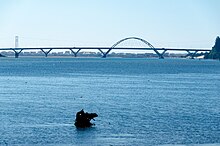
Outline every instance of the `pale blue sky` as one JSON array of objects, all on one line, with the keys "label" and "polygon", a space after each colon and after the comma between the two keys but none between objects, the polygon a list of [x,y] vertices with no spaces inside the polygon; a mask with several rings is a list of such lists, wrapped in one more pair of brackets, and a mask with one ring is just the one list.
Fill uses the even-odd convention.
[{"label": "pale blue sky", "polygon": [[156,47],[209,48],[213,46],[216,36],[220,35],[220,0],[58,0],[0,0],[0,47],[14,47],[14,38],[17,34],[19,37],[19,43],[20,47],[33,46],[88,46],[110,46],[117,41],[126,37],[134,36],[143,38]]}]

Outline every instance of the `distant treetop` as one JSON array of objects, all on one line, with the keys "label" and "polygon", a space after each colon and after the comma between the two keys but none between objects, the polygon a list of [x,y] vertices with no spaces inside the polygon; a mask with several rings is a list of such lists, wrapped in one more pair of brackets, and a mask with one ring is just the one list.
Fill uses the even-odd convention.
[{"label": "distant treetop", "polygon": [[218,36],[217,36],[214,47],[212,48],[216,48],[220,49],[220,37]]},{"label": "distant treetop", "polygon": [[212,48],[212,49],[209,54],[208,54],[204,57],[207,59],[219,59],[220,61],[220,38],[218,35],[215,42],[215,44]]}]

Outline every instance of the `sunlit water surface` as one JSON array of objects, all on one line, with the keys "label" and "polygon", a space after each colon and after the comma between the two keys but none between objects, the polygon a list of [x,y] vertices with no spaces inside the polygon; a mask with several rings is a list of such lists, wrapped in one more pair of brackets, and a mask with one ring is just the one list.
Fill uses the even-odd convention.
[{"label": "sunlit water surface", "polygon": [[[220,145],[220,62],[208,60],[172,59],[121,59],[109,58],[106,59],[96,58],[20,58],[16,59],[12,58],[0,58],[0,65],[0,145],[40,145],[65,145],[69,146],[74,145],[161,145],[165,146],[178,145],[208,145],[215,146]],[[84,129],[76,129],[74,125],[75,113],[82,109],[88,112],[95,112],[100,116],[96,118],[95,127]]]}]

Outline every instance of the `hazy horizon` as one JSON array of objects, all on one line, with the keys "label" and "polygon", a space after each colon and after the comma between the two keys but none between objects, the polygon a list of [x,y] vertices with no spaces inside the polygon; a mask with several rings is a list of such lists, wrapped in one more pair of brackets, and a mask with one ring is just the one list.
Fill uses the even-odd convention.
[{"label": "hazy horizon", "polygon": [[91,1],[67,0],[59,1],[45,0],[47,1],[37,0],[2,0],[0,3],[0,16],[1,20],[0,29],[0,47],[14,47],[14,42],[15,36],[19,36],[19,46],[23,47],[56,46],[110,46],[121,39],[133,36],[142,38],[150,42],[153,46],[158,47],[196,48],[211,48],[214,44],[215,38],[220,34],[220,30],[218,26],[220,22],[218,18],[218,10],[220,7],[220,1],[216,0],[168,0],[164,1],[160,0],[144,0],[128,1],[122,0],[118,1],[114,0],[110,1],[103,1],[99,0]]}]

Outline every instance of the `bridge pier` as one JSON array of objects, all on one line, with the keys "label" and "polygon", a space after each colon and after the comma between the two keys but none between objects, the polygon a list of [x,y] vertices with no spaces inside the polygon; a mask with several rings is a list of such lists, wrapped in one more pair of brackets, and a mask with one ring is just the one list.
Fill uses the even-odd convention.
[{"label": "bridge pier", "polygon": [[102,58],[106,58],[109,53],[112,49],[111,47],[110,49],[109,49],[105,52],[100,49],[98,49],[102,54]]},{"label": "bridge pier", "polygon": [[41,50],[45,55],[46,58],[51,51],[53,50],[51,49],[47,50],[49,51],[44,51],[44,49],[41,49]]},{"label": "bridge pier", "polygon": [[163,56],[167,50],[165,48],[164,50],[161,54],[161,56]]},{"label": "bridge pier", "polygon": [[106,58],[106,57],[112,49],[110,49],[104,54],[105,58]]},{"label": "bridge pier", "polygon": [[75,53],[75,51],[72,50],[74,49],[70,49],[70,50],[74,55],[76,58],[78,53],[79,53],[81,49],[78,49]]},{"label": "bridge pier", "polygon": [[164,59],[164,56],[163,56],[167,50],[165,48],[164,50],[161,54],[158,50],[154,49],[153,49],[157,55],[158,55],[159,59]]},{"label": "bridge pier", "polygon": [[102,54],[102,58],[106,58],[107,56],[107,54],[100,49],[98,49]]},{"label": "bridge pier", "polygon": [[189,59],[194,59],[194,58],[198,51],[196,51],[193,53],[192,54],[189,50],[185,50],[189,53],[186,55],[192,57]]},{"label": "bridge pier", "polygon": [[17,52],[14,48],[13,50],[15,54],[15,58],[18,58],[20,53],[24,50],[22,49],[18,51]]}]

